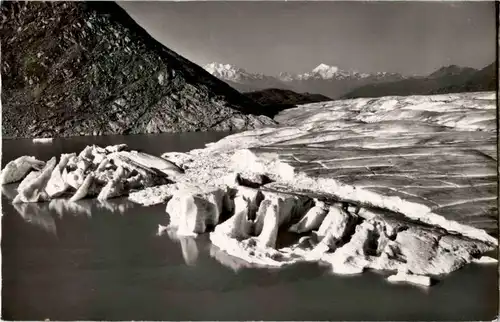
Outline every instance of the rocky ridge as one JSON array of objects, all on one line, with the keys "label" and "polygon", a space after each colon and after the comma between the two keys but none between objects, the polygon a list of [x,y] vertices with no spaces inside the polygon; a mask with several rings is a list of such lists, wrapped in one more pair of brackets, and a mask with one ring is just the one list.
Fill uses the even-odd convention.
[{"label": "rocky ridge", "polygon": [[479,70],[466,67],[461,67],[454,65],[443,67],[425,77],[411,77],[404,79],[375,84],[367,84],[357,88],[342,96],[345,99],[349,98],[368,97],[379,97],[395,95],[425,95],[455,93],[470,92],[491,91],[496,90],[496,86],[497,82],[496,77],[495,63],[493,63]]},{"label": "rocky ridge", "polygon": [[1,56],[3,137],[50,137],[61,136],[123,134],[246,129],[275,123],[270,119],[261,115],[260,106],[209,74],[200,67],[178,55],[155,40],[114,2],[9,2],[2,2],[1,8],[2,58]]},{"label": "rocky ridge", "polygon": [[288,90],[273,88],[269,88],[264,90],[247,92],[243,94],[261,105],[266,109],[267,115],[273,117],[281,111],[301,105],[311,103],[325,101],[330,101],[332,99],[320,94],[302,93],[298,93]]}]

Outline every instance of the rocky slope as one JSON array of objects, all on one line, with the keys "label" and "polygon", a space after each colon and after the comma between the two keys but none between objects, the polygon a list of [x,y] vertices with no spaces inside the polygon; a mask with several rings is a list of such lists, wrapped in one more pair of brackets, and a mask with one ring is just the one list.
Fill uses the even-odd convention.
[{"label": "rocky slope", "polygon": [[282,110],[294,107],[304,104],[326,101],[330,101],[331,99],[321,94],[299,93],[289,90],[273,88],[263,90],[248,92],[243,94],[266,108],[266,115],[273,116]]},{"label": "rocky slope", "polygon": [[269,118],[258,115],[261,111],[259,106],[199,67],[157,42],[116,4],[111,2],[2,2],[1,9],[2,58],[1,62],[2,82],[3,137],[35,137],[173,132],[187,131],[245,129],[273,123]]},{"label": "rocky slope", "polygon": [[484,68],[471,74],[463,83],[459,84],[451,84],[437,89],[431,92],[433,94],[450,93],[467,92],[490,91],[496,90],[497,86],[496,64],[492,63]]},{"label": "rocky slope", "polygon": [[425,77],[414,77],[398,81],[367,85],[357,88],[343,96],[343,98],[372,97],[380,97],[394,95],[424,95],[483,91],[491,91],[496,90],[496,83],[495,64],[493,63],[480,70],[453,65],[441,68]]}]

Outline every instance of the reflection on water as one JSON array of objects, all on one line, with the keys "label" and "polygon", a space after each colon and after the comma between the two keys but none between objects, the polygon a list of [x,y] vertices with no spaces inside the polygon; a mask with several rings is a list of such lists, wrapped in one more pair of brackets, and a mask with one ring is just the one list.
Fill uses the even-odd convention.
[{"label": "reflection on water", "polygon": [[217,260],[219,263],[229,268],[235,272],[237,272],[244,268],[248,268],[251,267],[251,264],[239,258],[232,256],[221,250],[216,246],[212,244],[210,246],[210,256]]},{"label": "reflection on water", "polygon": [[187,265],[191,266],[195,265],[198,257],[198,249],[195,238],[191,237],[183,237],[185,238],[180,238],[180,242],[182,250],[183,257]]},{"label": "reflection on water", "polygon": [[181,236],[177,235],[176,230],[167,228],[164,229],[162,235],[166,232],[170,239],[175,242],[180,244],[181,248],[182,255],[187,266],[192,266],[196,265],[199,253],[197,244],[196,237],[190,236]]},{"label": "reflection on water", "polygon": [[130,209],[136,205],[136,204],[125,198],[114,198],[116,199],[102,200],[97,201],[97,206],[102,209],[105,209],[110,212],[119,214],[123,215],[128,209]]},{"label": "reflection on water", "polygon": [[47,202],[31,203],[11,203],[17,193],[17,184],[2,185],[2,194],[8,201],[21,217],[28,223],[35,225],[52,234],[57,236],[57,230],[55,221],[53,215],[57,215],[60,219],[67,216],[82,216],[91,217],[93,210],[98,209],[104,210],[116,214],[123,214],[129,209],[136,205],[126,198],[117,198],[108,200],[86,199],[75,201],[63,198],[59,198],[53,199]]},{"label": "reflection on water", "polygon": [[50,213],[49,204],[47,203],[16,203],[12,206],[24,220],[29,223],[35,225],[56,236],[57,236],[57,230],[55,222],[53,218]]},{"label": "reflection on water", "polygon": [[48,160],[55,155],[59,156],[63,153],[81,152],[86,146],[94,144],[104,147],[109,145],[126,144],[132,149],[159,156],[164,153],[170,151],[185,152],[195,149],[204,147],[205,143],[215,142],[230,134],[236,132],[187,132],[183,133],[144,134],[140,135],[118,135],[96,136],[81,136],[61,138],[54,138],[53,142],[49,144],[41,144],[33,143],[31,139],[2,139],[2,165],[18,157],[25,155],[30,155],[35,157],[40,160]]},{"label": "reflection on water", "polygon": [[[168,224],[164,205],[144,208],[134,204],[124,212],[112,212],[116,207],[105,208],[96,201],[82,199],[77,208],[62,201],[53,203],[31,204],[5,205],[2,223],[3,288],[2,317],[6,319],[39,320],[47,318],[54,320],[356,320],[492,320],[498,302],[495,266],[483,266],[473,265],[450,275],[444,281],[425,291],[414,286],[389,284],[379,273],[370,272],[356,277],[341,277],[330,274],[328,268],[310,264],[295,265],[278,270],[249,268],[246,262],[226,254],[211,244],[207,236],[190,237],[176,236],[173,230],[166,230],[163,237],[157,236],[158,226]],[[34,224],[47,230],[42,234],[30,228]],[[58,239],[49,238],[57,230]],[[136,303],[149,303],[145,307]]]},{"label": "reflection on water", "polygon": [[[49,210],[59,215],[60,218],[70,215],[84,215],[90,217],[91,215],[91,206],[89,200],[71,201],[68,199],[64,199],[54,199],[49,202]],[[40,205],[44,203],[39,203]]]}]

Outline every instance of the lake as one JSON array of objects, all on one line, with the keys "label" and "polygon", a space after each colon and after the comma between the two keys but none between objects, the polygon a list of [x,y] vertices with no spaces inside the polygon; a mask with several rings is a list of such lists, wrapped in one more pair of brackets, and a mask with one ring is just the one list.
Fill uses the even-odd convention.
[{"label": "lake", "polygon": [[[242,262],[221,252],[209,242],[207,235],[191,238],[178,239],[168,234],[157,236],[158,224],[166,225],[168,221],[164,205],[141,207],[122,197],[102,204],[90,199],[80,201],[72,209],[63,202],[18,205],[16,210],[9,201],[15,194],[15,184],[2,187],[2,319],[11,320],[313,320],[493,320],[498,311],[498,274],[496,265],[470,265],[451,274],[434,286],[428,289],[407,285],[394,285],[387,282],[381,273],[369,272],[359,276],[334,276],[327,267],[316,264],[299,264],[281,269],[245,268]],[[224,137],[227,133],[199,133],[90,137],[56,139],[50,144],[34,144],[29,140],[3,140],[2,164],[22,155],[32,155],[44,160],[62,153],[79,152],[88,144],[107,145],[125,143],[131,148],[158,155],[170,151],[188,151]]]}]

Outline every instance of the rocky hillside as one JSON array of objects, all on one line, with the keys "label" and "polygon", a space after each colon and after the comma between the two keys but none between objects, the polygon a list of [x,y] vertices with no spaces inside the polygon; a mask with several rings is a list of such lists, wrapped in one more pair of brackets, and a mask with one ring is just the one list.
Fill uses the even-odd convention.
[{"label": "rocky hillside", "polygon": [[332,99],[323,95],[319,94],[305,93],[297,93],[293,91],[289,90],[272,88],[263,90],[245,93],[244,95],[264,106],[274,104],[281,104],[298,105],[324,101],[331,101]]},{"label": "rocky hillside", "polygon": [[173,132],[185,131],[246,129],[274,123],[271,119],[258,115],[262,110],[260,106],[194,64],[157,42],[114,2],[2,2],[0,32],[1,32],[2,112],[4,137],[38,137]]},{"label": "rocky hillside", "polygon": [[286,109],[295,107],[298,105],[326,101],[331,101],[332,99],[321,94],[299,93],[289,90],[273,88],[244,93],[244,95],[263,106],[265,110],[266,115],[273,117],[281,111]]},{"label": "rocky hillside", "polygon": [[475,72],[468,77],[466,81],[460,84],[452,84],[438,89],[432,92],[432,94],[448,93],[469,92],[492,91],[496,91],[497,86],[496,65],[497,64],[493,63],[480,70]]}]

